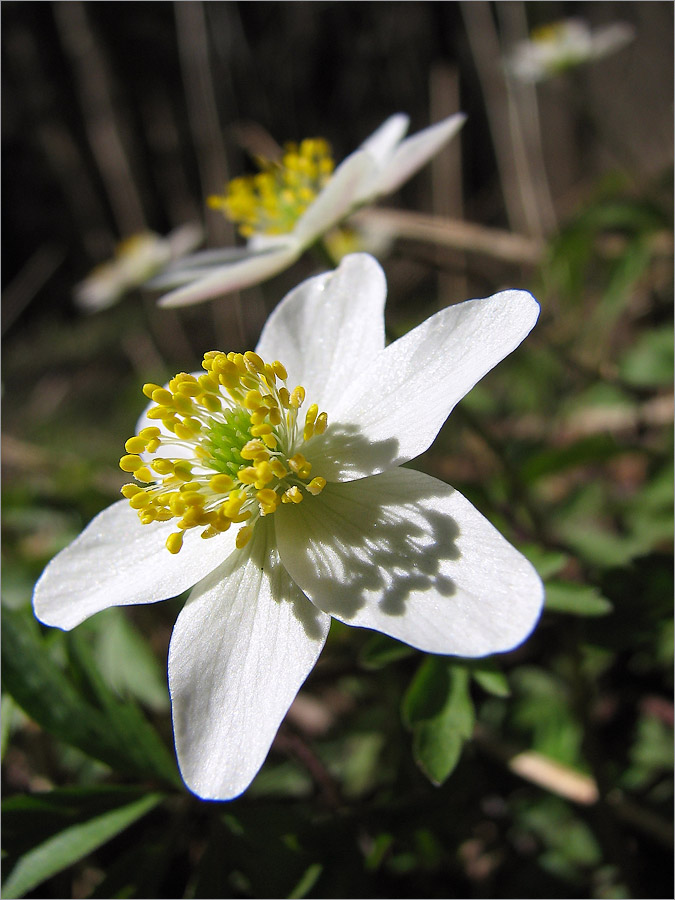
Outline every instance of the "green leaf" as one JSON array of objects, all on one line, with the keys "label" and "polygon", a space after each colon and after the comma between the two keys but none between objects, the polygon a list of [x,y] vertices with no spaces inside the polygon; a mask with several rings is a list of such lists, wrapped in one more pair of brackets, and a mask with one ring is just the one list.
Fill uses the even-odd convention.
[{"label": "green leaf", "polygon": [[380,669],[391,663],[407,657],[415,653],[414,649],[382,634],[374,634],[361,649],[359,660],[364,667],[370,669]]},{"label": "green leaf", "polygon": [[289,900],[300,900],[305,897],[312,889],[323,871],[323,865],[319,863],[313,863],[307,869],[294,889],[288,895]]},{"label": "green leaf", "polygon": [[[116,769],[145,777],[159,778],[178,787],[181,782],[170,754],[154,730],[133,705],[120,702],[94,673],[93,663],[88,665],[89,686],[95,683],[94,701],[84,695],[50,657],[38,625],[30,610],[5,610],[3,614],[2,643],[2,672],[4,688],[33,720],[56,737]],[[79,656],[82,661],[87,654],[83,638],[71,634],[71,647],[79,647]]]},{"label": "green leaf", "polygon": [[492,695],[498,697],[508,697],[511,693],[510,687],[506,676],[497,666],[495,662],[489,658],[484,658],[472,662],[467,665],[472,678],[478,683],[483,690]]},{"label": "green leaf", "polygon": [[413,754],[418,765],[431,782],[439,786],[445,781],[458,763],[464,742],[472,735],[475,718],[475,714],[469,691],[469,669],[443,657],[428,657],[421,666],[404,696],[402,709],[404,720],[413,732]]},{"label": "green leaf", "polygon": [[545,580],[557,574],[566,564],[570,559],[569,555],[559,551],[549,550],[534,544],[528,544],[526,545],[519,545],[519,548],[536,569],[541,578]]},{"label": "green leaf", "polygon": [[583,616],[603,616],[613,611],[612,603],[598,592],[594,587],[573,582],[553,581],[546,584],[546,591],[545,608],[549,611],[568,613]]},{"label": "green leaf", "polygon": [[627,382],[636,386],[645,387],[668,385],[672,383],[674,361],[673,356],[673,335],[672,328],[666,327],[648,331],[641,335],[621,360],[619,369],[621,377]]},{"label": "green leaf", "polygon": [[164,795],[155,793],[147,795],[131,803],[85,822],[66,829],[23,855],[13,869],[3,887],[2,897],[8,900],[21,897],[41,883],[89,854],[146,814],[164,799]]},{"label": "green leaf", "polygon": [[121,608],[114,607],[100,613],[83,625],[80,630],[91,630],[97,663],[108,684],[119,694],[132,696],[153,710],[164,711],[169,707],[166,673],[144,639]]}]

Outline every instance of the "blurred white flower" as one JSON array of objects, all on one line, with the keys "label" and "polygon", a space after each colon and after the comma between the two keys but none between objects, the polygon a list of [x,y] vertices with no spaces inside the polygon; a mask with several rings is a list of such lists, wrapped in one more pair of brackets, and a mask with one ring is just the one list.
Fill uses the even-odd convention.
[{"label": "blurred white flower", "polygon": [[115,304],[129,291],[143,284],[169,264],[195,249],[203,239],[203,228],[196,224],[188,224],[179,227],[164,238],[153,232],[141,232],[128,237],[117,245],[113,259],[98,266],[75,288],[74,297],[78,306],[86,312],[96,312]]},{"label": "blurred white flower", "polygon": [[[245,790],[264,761],[280,723],[323,648],[332,616],[350,625],[379,630],[426,652],[474,657],[509,650],[527,638],[541,614],[544,586],[530,563],[457,491],[435,478],[402,465],[427,450],[452,409],[480,378],[518,346],[536,323],[540,308],[530,293],[511,291],[445,308],[386,348],[384,338],[385,278],[375,258],[360,254],[346,257],[336,271],[311,278],[289,293],[270,316],[254,354],[207,352],[201,375],[178,374],[166,388],[147,384],[143,391],[152,401],[119,464],[138,481],[122,489],[126,498],[103,511],[47,566],[34,591],[34,614],[46,624],[68,630],[108,606],[156,602],[193,589],[174,626],[168,664],[176,748],[182,776],[190,789],[204,799],[231,799]],[[302,420],[298,417],[306,397],[309,405]]]},{"label": "blurred white flower", "polygon": [[245,249],[230,249],[197,254],[174,267],[152,283],[159,289],[176,288],[159,299],[160,306],[180,306],[201,302],[264,281],[291,265],[309,247],[331,231],[357,208],[397,189],[445,145],[459,130],[467,117],[459,113],[404,139],[410,119],[402,113],[390,117],[354,152],[334,170],[328,144],[320,139],[310,139],[288,147],[280,163],[266,163],[260,175],[234,179],[223,197],[212,197],[209,202],[239,224],[241,232],[248,242]]},{"label": "blurred white flower", "polygon": [[585,63],[601,58],[620,49],[632,40],[635,34],[633,27],[625,23],[615,23],[592,30],[584,20],[572,18],[541,26],[532,30],[530,39],[519,43],[515,46],[507,62],[507,68],[514,77],[526,82],[537,82],[554,76]]}]

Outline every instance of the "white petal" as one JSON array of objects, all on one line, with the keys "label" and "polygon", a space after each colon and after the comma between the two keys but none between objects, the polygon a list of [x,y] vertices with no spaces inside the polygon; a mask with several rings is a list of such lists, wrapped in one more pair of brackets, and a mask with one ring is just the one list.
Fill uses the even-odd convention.
[{"label": "white petal", "polygon": [[229,532],[205,541],[194,530],[186,535],[184,546],[178,554],[171,554],[165,547],[166,537],[177,529],[174,521],[142,525],[127,500],[122,500],[102,511],[71,544],[58,554],[47,566],[35,587],[33,602],[36,617],[46,624],[68,630],[107,607],[157,602],[175,596],[191,587],[216,567],[232,552],[236,535]]},{"label": "white petal", "polygon": [[348,624],[376,629],[424,651],[473,657],[511,649],[526,638],[538,620],[543,602],[543,585],[534,569],[464,497],[447,485],[420,472],[401,468],[359,481],[327,485],[322,494],[290,509],[282,507],[275,513],[279,551],[289,574],[319,608]]},{"label": "white petal", "polygon": [[329,429],[322,437],[313,439],[307,455],[318,473],[329,480],[349,480],[378,472],[412,459],[427,449],[457,402],[491,369],[518,346],[535,324],[540,308],[531,294],[521,291],[506,291],[486,299],[467,301],[442,310],[386,348],[352,384],[346,385],[340,405],[328,411]]},{"label": "white petal", "polygon": [[323,234],[343,219],[358,202],[364,184],[372,182],[377,167],[374,158],[358,149],[349,156],[339,165],[322,191],[298,221],[293,232],[294,239],[304,247],[311,245]]},{"label": "white petal", "polygon": [[169,654],[169,676],[176,747],[182,775],[189,788],[203,799],[228,800],[240,794],[250,783],[264,761],[277,730],[302,683],[312,669],[325,641],[331,619],[317,610],[289,578],[272,546],[273,523],[258,523],[248,558],[236,553],[197,587],[175,623]]},{"label": "white petal", "polygon": [[463,113],[457,113],[442,121],[419,132],[404,140],[396,149],[391,158],[373,186],[372,196],[379,196],[391,193],[406,181],[442,148],[459,130],[467,118]]},{"label": "white petal", "polygon": [[396,147],[404,137],[409,127],[409,116],[399,113],[391,116],[361,144],[359,149],[367,152],[375,159],[380,167],[388,162]]},{"label": "white petal", "polygon": [[271,314],[263,330],[257,351],[266,361],[281,360],[289,374],[289,389],[301,383],[307,391],[307,404],[315,402],[328,412],[330,423],[330,408],[339,401],[347,381],[384,348],[384,307],[386,296],[386,280],[379,263],[372,257],[365,254],[354,254],[344,258],[336,270],[306,281],[288,294]]},{"label": "white petal", "polygon": [[302,248],[293,239],[289,242],[265,253],[258,253],[234,263],[216,268],[209,275],[199,278],[193,283],[170,292],[159,299],[158,304],[164,307],[173,307],[189,305],[215,298],[265,280],[292,264],[300,255]]},{"label": "white petal", "polygon": [[[237,262],[250,259],[257,254],[250,246],[204,250],[178,259],[171,263],[159,274],[146,283],[144,287],[154,290],[161,290],[189,283],[214,272],[217,267],[228,267]],[[268,252],[268,248],[258,253]]]}]

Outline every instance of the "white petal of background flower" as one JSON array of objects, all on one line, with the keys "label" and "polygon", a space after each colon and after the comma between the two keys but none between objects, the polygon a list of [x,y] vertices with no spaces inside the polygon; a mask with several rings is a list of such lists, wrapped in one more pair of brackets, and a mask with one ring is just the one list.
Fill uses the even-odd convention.
[{"label": "white petal of background flower", "polygon": [[248,786],[265,759],[274,736],[296,694],[318,658],[329,630],[330,618],[315,608],[296,586],[279,563],[273,542],[274,524],[270,521],[258,524],[247,558],[238,552],[196,588],[178,618],[172,636],[169,655],[169,675],[176,747],[182,775],[188,787],[204,799],[229,799],[238,795]]},{"label": "white petal of background flower", "polygon": [[291,291],[271,314],[263,330],[256,351],[266,360],[279,359],[288,370],[290,385],[302,384],[307,392],[307,403],[316,403],[327,412],[331,423],[331,410],[338,402],[345,387],[345,379],[364,368],[374,356],[384,348],[384,308],[386,297],[386,280],[382,269],[375,259],[365,254],[355,254],[345,258],[337,270],[312,278]]},{"label": "white petal of background flower", "polygon": [[169,534],[176,530],[175,522],[155,523],[143,526],[127,500],[122,500],[104,510],[94,518],[79,536],[49,563],[35,587],[33,602],[36,615],[45,624],[69,630],[96,613],[109,607],[156,602],[176,596],[193,585],[219,565],[234,549],[235,534],[229,532],[208,540],[202,540],[198,534],[188,534],[180,554],[172,555],[166,549],[165,542]]},{"label": "white petal of background flower", "polygon": [[[307,457],[328,480],[349,480],[377,472],[414,458],[428,448],[456,403],[492,368],[519,345],[535,324],[539,314],[539,305],[528,292],[506,291],[489,298],[467,301],[442,310],[390,345],[372,360],[371,365],[352,381],[350,371],[343,371],[345,386],[339,406],[328,410],[329,421],[347,430],[354,439],[352,449],[344,441],[340,443],[340,454],[335,453],[338,428],[312,441],[307,448]],[[383,453],[359,453],[363,445],[381,446]],[[394,455],[386,456],[385,448],[390,449]]]},{"label": "white petal of background flower", "polygon": [[396,190],[435,155],[459,130],[467,118],[460,112],[407,138],[396,148],[372,187],[371,196],[379,196],[391,193]]},{"label": "white petal of background flower", "polygon": [[292,234],[294,238],[304,247],[313,243],[324,233],[336,225],[351,211],[364,184],[371,184],[377,170],[374,158],[359,150],[347,157],[337,168],[324,188],[300,218]]},{"label": "white petal of background flower", "polygon": [[409,128],[409,115],[398,113],[391,116],[381,125],[361,144],[359,149],[368,152],[375,160],[380,168],[389,161],[394,150],[403,138]]},{"label": "white petal of background flower", "polygon": [[193,284],[173,290],[159,299],[158,304],[163,307],[184,306],[212,299],[226,293],[238,290],[271,277],[291,264],[302,253],[302,249],[289,235],[289,242],[264,253],[256,253],[232,264],[216,268],[211,273],[200,278]]},{"label": "white petal of background flower", "polygon": [[397,468],[381,475],[347,483],[327,485],[315,504],[303,504],[296,510],[280,509],[276,515],[279,551],[283,563],[295,581],[318,607],[347,624],[375,629],[427,652],[474,657],[511,649],[526,638],[538,620],[543,602],[543,586],[534,568],[462,495],[446,484],[415,470]]}]

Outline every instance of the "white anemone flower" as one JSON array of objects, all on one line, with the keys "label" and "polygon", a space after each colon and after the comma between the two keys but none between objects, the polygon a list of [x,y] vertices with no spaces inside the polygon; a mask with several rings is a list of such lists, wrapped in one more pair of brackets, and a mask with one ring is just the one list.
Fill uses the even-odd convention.
[{"label": "white anemone flower", "polygon": [[233,180],[225,196],[209,198],[211,206],[220,209],[240,225],[240,231],[247,239],[246,248],[233,248],[196,254],[164,274],[151,285],[161,290],[182,285],[159,298],[161,306],[181,306],[201,302],[266,280],[290,266],[305,250],[331,231],[356,209],[396,190],[426,163],[458,132],[467,117],[457,113],[405,139],[410,117],[403,114],[392,115],[354,152],[334,170],[328,144],[323,139],[307,139],[298,146],[289,145],[280,163],[267,163],[262,174]]},{"label": "white anemone flower", "polygon": [[516,44],[506,66],[515,78],[525,82],[535,83],[554,76],[585,63],[599,59],[621,49],[634,38],[634,29],[626,23],[615,23],[592,30],[584,20],[573,18],[537,27],[531,32],[531,39]]},{"label": "white anemone flower", "polygon": [[177,228],[165,237],[150,231],[139,232],[128,237],[117,245],[113,259],[98,266],[75,288],[74,297],[78,306],[86,312],[96,312],[114,305],[129,291],[143,284],[169,264],[195,249],[203,240],[203,230],[200,224],[190,223]]},{"label": "white anemone flower", "polygon": [[[105,509],[46,568],[34,591],[34,611],[42,623],[68,630],[108,606],[157,602],[193,588],[176,622],[170,643],[168,672],[177,755],[184,783],[201,798],[228,800],[245,790],[263,763],[282,719],[320,654],[333,617],[349,625],[377,630],[428,653],[478,657],[515,648],[530,634],[541,612],[544,586],[530,563],[455,489],[427,474],[402,466],[428,448],[454,406],[480,378],[521,343],[537,321],[539,306],[529,293],[512,290],[445,308],[385,348],[384,330],[385,277],[375,258],[357,253],[344,259],[337,270],[308,279],[288,294],[268,319],[255,352],[205,354],[202,375],[178,374],[167,386],[145,385],[144,392],[152,401],[119,464],[140,482],[121,489],[126,498]],[[298,418],[305,399],[311,401],[302,420]]]}]

